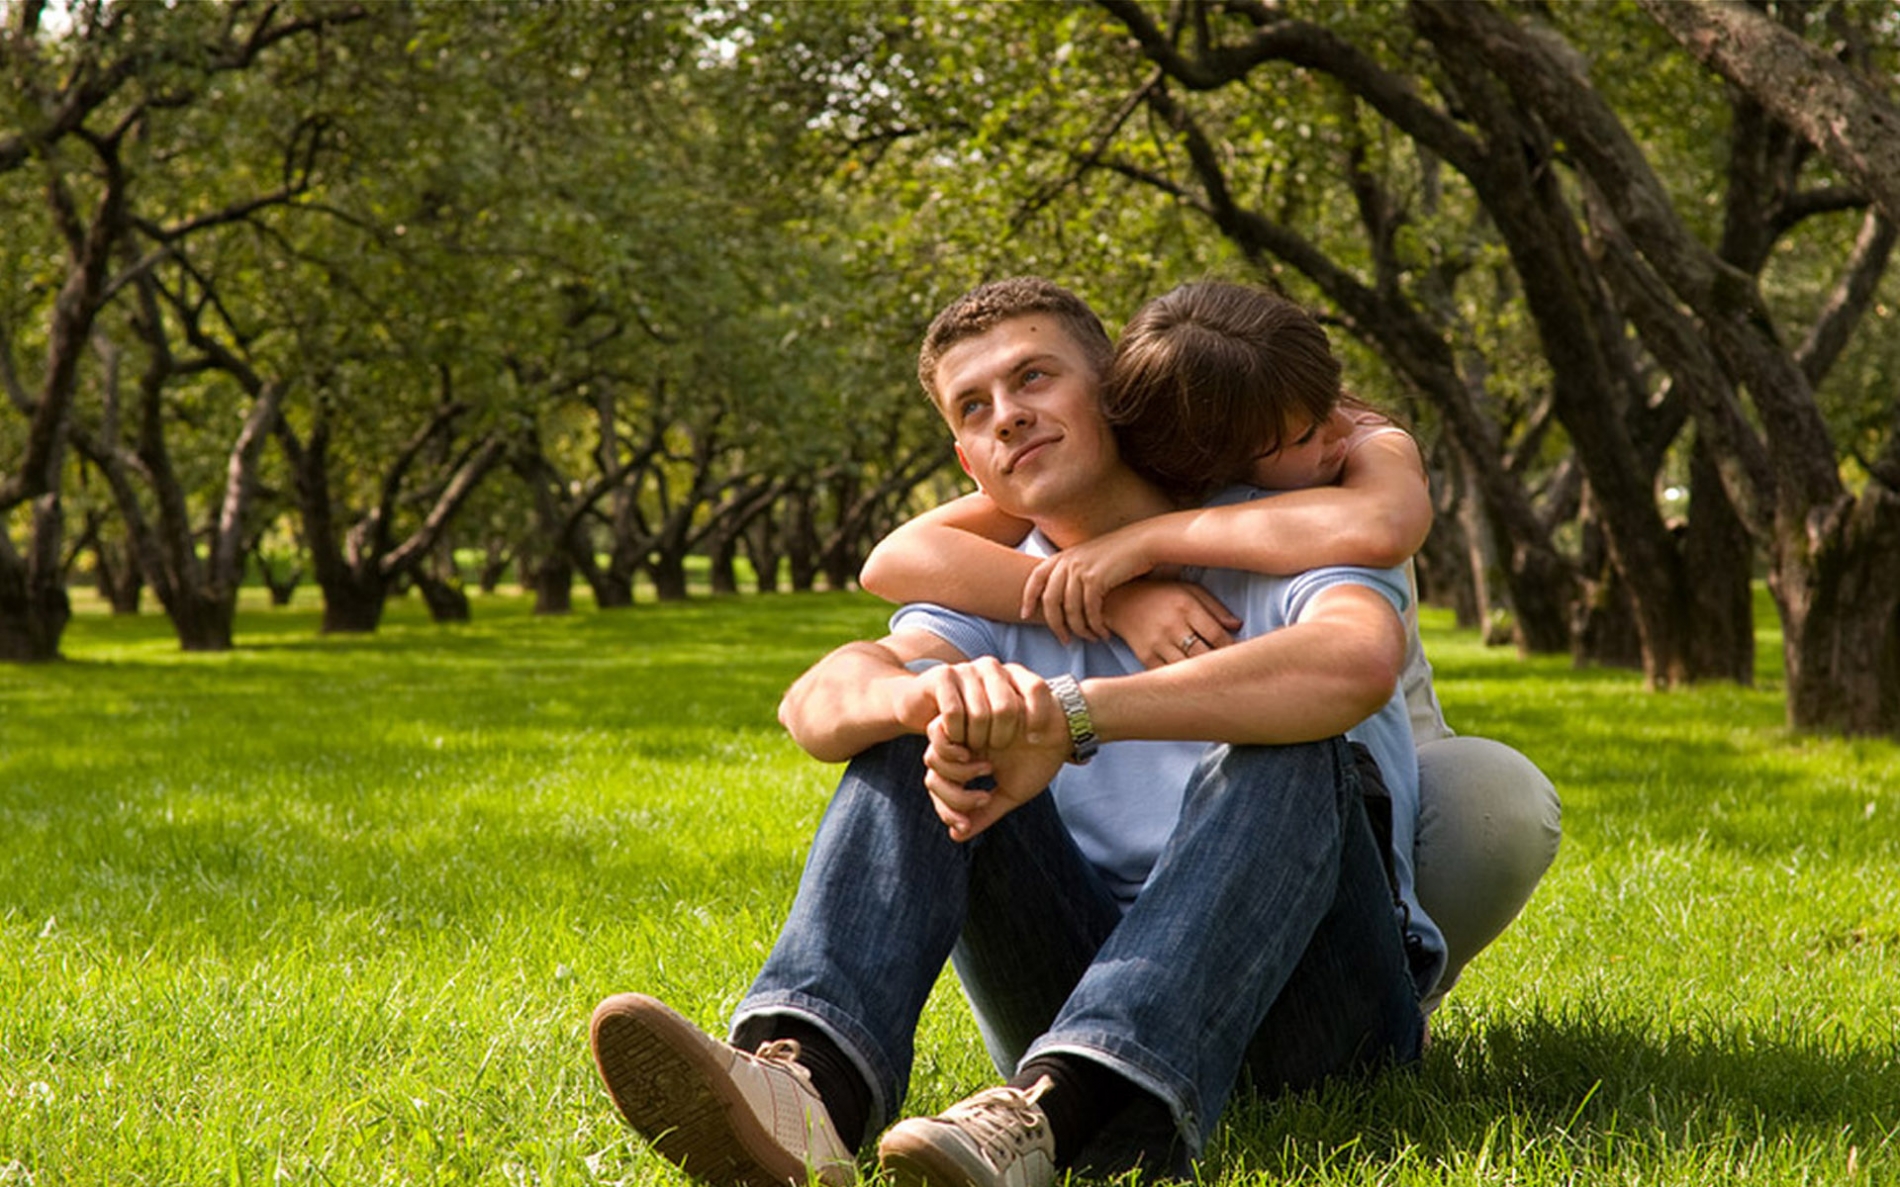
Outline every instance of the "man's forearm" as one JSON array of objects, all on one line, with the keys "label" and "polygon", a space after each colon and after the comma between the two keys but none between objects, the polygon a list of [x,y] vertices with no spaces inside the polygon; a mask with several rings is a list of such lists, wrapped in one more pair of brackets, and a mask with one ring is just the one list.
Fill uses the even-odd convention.
[{"label": "man's forearm", "polygon": [[779,719],[797,744],[818,760],[830,762],[845,761],[871,746],[914,731],[899,717],[893,682],[915,680],[896,654],[879,642],[859,641],[838,648],[807,670],[786,692],[779,707]]},{"label": "man's forearm", "polygon": [[1343,733],[1380,709],[1389,698],[1397,680],[1402,652],[1381,639],[1291,627],[1193,659],[1131,675],[1085,680],[1081,686],[1100,740],[1197,740],[1243,744],[1285,744],[1313,741]]}]

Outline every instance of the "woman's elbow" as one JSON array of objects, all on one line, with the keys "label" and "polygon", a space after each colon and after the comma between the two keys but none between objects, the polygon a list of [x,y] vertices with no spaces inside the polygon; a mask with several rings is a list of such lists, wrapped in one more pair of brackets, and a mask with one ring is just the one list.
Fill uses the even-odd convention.
[{"label": "woman's elbow", "polygon": [[861,566],[858,583],[862,589],[888,601],[896,600],[892,595],[892,564],[882,543],[874,547]]},{"label": "woman's elbow", "polygon": [[1431,527],[1431,517],[1406,514],[1389,514],[1369,518],[1363,525],[1359,547],[1368,558],[1365,563],[1370,567],[1387,568],[1401,567],[1411,560],[1422,546]]}]

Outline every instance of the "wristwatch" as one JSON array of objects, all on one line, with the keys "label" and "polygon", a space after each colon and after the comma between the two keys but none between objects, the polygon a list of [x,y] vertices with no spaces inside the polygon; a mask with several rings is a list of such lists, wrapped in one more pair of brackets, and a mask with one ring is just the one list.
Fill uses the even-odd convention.
[{"label": "wristwatch", "polygon": [[1097,752],[1099,744],[1088,705],[1076,680],[1071,675],[1061,674],[1047,679],[1047,684],[1065,715],[1072,746],[1072,752],[1069,761],[1078,765],[1086,764]]}]

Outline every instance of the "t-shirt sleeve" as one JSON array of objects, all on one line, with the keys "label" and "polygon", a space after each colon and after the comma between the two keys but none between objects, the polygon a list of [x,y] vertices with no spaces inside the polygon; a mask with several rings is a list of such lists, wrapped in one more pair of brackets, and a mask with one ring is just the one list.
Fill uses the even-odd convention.
[{"label": "t-shirt sleeve", "polygon": [[1307,571],[1288,580],[1284,588],[1284,621],[1291,623],[1298,620],[1304,609],[1316,595],[1326,589],[1343,584],[1361,585],[1381,594],[1392,606],[1395,612],[1403,614],[1409,602],[1409,587],[1402,568],[1378,569],[1349,566],[1329,566]]},{"label": "t-shirt sleeve", "polygon": [[930,603],[913,603],[902,607],[892,615],[889,625],[892,632],[905,629],[921,630],[937,636],[968,658],[1001,655],[1000,641],[996,633],[996,623]]}]

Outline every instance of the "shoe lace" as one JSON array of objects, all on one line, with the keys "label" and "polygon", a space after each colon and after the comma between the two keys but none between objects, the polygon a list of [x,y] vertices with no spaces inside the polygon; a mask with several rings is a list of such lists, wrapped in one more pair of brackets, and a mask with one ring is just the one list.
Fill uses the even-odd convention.
[{"label": "shoe lace", "polygon": [[803,1071],[802,1065],[797,1063],[801,1050],[799,1042],[793,1039],[775,1039],[761,1044],[752,1054],[757,1061]]},{"label": "shoe lace", "polygon": [[1042,1076],[1028,1089],[1000,1087],[981,1092],[952,1107],[944,1115],[974,1140],[994,1164],[1020,1155],[1038,1129],[1047,1127],[1047,1118],[1036,1102],[1054,1084],[1050,1077]]}]

